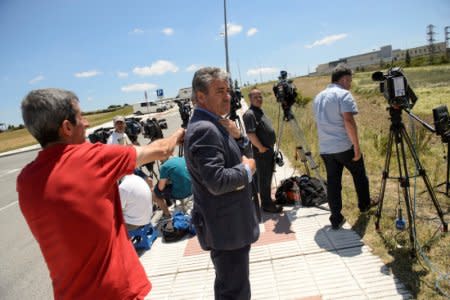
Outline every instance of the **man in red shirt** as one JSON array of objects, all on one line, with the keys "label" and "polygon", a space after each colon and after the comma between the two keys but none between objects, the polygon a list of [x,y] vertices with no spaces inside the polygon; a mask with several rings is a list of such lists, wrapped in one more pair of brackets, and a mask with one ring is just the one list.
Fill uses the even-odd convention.
[{"label": "man in red shirt", "polygon": [[44,89],[30,92],[22,102],[22,114],[25,125],[31,134],[36,138],[43,148],[34,161],[27,165],[17,178],[17,188],[20,208],[30,228],[40,247],[48,267],[52,281],[55,299],[143,299],[150,291],[151,285],[132,245],[128,238],[124,222],[118,190],[117,181],[126,174],[131,174],[137,166],[155,160],[167,159],[173,152],[176,145],[183,140],[184,130],[180,129],[171,136],[142,147],[132,146],[128,147],[88,143],[85,139],[85,128],[89,126],[87,120],[82,117],[77,96],[72,92],[56,89]]}]

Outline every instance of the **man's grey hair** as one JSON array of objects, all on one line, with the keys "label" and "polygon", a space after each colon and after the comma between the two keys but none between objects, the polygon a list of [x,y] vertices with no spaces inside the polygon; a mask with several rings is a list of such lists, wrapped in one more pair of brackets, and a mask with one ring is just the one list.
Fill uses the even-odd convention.
[{"label": "man's grey hair", "polygon": [[196,71],[193,78],[192,83],[192,94],[191,99],[194,104],[196,100],[196,92],[200,91],[207,94],[208,88],[212,81],[217,80],[224,80],[228,81],[229,77],[227,73],[223,70],[219,68],[215,67],[205,67]]},{"label": "man's grey hair", "polygon": [[348,75],[352,76],[353,74],[353,73],[350,67],[347,65],[343,63],[339,63],[333,70],[331,76],[331,82],[334,82],[332,83],[339,81],[343,76]]},{"label": "man's grey hair", "polygon": [[59,129],[64,120],[68,120],[74,125],[77,123],[76,118],[76,112],[73,106],[73,101],[79,101],[77,96],[72,92],[60,89],[49,88],[45,89],[33,90],[24,98],[21,104],[22,116],[25,125],[28,130],[43,148],[49,143],[54,142],[59,140]]}]

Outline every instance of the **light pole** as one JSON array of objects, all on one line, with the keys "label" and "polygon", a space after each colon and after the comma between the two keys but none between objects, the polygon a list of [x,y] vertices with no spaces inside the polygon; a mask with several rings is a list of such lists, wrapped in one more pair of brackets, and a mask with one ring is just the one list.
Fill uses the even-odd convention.
[{"label": "light pole", "polygon": [[226,4],[226,0],[224,0],[224,14],[225,32],[224,30],[225,35],[224,38],[225,42],[225,46],[226,64],[226,70],[229,75],[230,73],[229,61],[228,48],[228,43],[227,26],[227,21]]}]

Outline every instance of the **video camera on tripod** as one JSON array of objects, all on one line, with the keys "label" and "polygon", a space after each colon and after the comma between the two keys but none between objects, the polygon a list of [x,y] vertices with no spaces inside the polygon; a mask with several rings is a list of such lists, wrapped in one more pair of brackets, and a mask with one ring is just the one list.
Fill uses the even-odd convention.
[{"label": "video camera on tripod", "polygon": [[436,133],[437,135],[441,136],[443,144],[444,143],[450,143],[450,119],[448,109],[444,104],[433,109],[433,114],[434,122]]},{"label": "video camera on tripod", "polygon": [[384,96],[388,102],[391,107],[397,108],[401,108],[412,109],[412,108],[417,100],[417,97],[414,92],[409,85],[405,75],[399,67],[395,67],[388,70],[386,74],[383,74],[383,72],[377,71],[372,74],[372,81],[380,81],[380,91]]},{"label": "video camera on tripod", "polygon": [[280,71],[279,81],[273,87],[273,91],[276,98],[277,102],[281,103],[282,108],[284,113],[284,120],[287,121],[292,120],[293,116],[291,109],[292,105],[296,102],[297,94],[296,88],[292,80],[287,80],[287,71]]},{"label": "video camera on tripod", "polygon": [[230,89],[231,87],[230,94],[231,98],[229,118],[234,121],[238,120],[237,110],[241,108],[242,107],[241,102],[242,94],[236,80],[234,88],[230,78]]},{"label": "video camera on tripod", "polygon": [[189,101],[181,101],[177,102],[179,109],[180,116],[182,121],[181,127],[183,128],[187,128],[187,127],[191,113],[191,107]]}]

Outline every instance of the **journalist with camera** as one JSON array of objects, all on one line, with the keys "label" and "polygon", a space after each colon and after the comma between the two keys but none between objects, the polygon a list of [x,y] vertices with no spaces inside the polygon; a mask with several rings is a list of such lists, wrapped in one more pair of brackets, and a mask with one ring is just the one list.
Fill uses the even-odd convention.
[{"label": "journalist with camera", "polygon": [[257,175],[258,188],[260,195],[263,210],[267,212],[278,213],[282,211],[282,207],[274,204],[271,197],[271,185],[274,168],[274,146],[276,141],[276,137],[274,129],[270,120],[264,113],[262,109],[263,101],[263,97],[261,91],[257,89],[252,89],[249,94],[250,108],[243,114],[243,119],[247,135],[252,145],[253,153],[257,168]]},{"label": "journalist with camera", "polygon": [[284,121],[288,121],[294,118],[291,109],[292,105],[296,102],[297,94],[296,88],[292,80],[287,80],[287,71],[280,71],[279,81],[273,87],[273,91],[277,101],[281,104],[284,114]]}]

